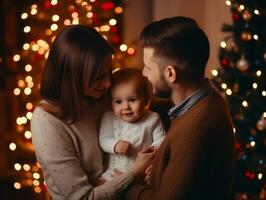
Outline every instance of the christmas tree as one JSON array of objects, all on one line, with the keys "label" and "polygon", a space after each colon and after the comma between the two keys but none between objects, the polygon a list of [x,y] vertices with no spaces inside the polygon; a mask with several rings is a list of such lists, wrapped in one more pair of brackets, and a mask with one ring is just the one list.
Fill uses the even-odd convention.
[{"label": "christmas tree", "polygon": [[30,188],[36,195],[39,199],[45,199],[45,192],[47,189],[42,176],[41,166],[36,160],[34,152],[34,148],[31,142],[30,122],[34,108],[40,99],[39,90],[40,77],[49,53],[49,48],[56,35],[66,26],[74,24],[84,24],[95,28],[113,47],[115,51],[114,60],[115,68],[122,67],[124,59],[135,54],[135,49],[126,45],[121,43],[121,16],[123,9],[121,0],[92,0],[88,1],[82,0],[64,0],[60,1],[54,0],[39,0],[23,8],[19,17],[21,29],[19,41],[21,48],[14,51],[11,57],[17,73],[17,84],[13,92],[17,99],[17,104],[18,115],[16,119],[16,129],[9,138],[10,160],[10,165],[11,173],[14,178],[14,188],[18,190],[25,188]]},{"label": "christmas tree", "polygon": [[215,83],[226,97],[228,101],[234,125],[234,129],[236,140],[236,147],[237,156],[234,189],[234,199],[266,199],[265,181],[266,171],[266,78],[265,80],[266,72],[266,0],[227,0],[226,3],[231,9],[233,24],[229,25],[225,24],[221,30],[227,33],[225,40],[221,42],[219,57],[222,69],[218,70],[212,70],[212,74],[215,78]]}]

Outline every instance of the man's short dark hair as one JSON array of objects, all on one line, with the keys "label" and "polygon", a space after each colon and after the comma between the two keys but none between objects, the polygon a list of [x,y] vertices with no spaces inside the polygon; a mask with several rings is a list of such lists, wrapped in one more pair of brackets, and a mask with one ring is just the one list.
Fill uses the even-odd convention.
[{"label": "man's short dark hair", "polygon": [[140,37],[141,41],[143,47],[150,47],[154,48],[156,55],[163,56],[169,58],[173,60],[177,63],[176,67],[181,66],[184,68],[184,72],[185,78],[191,80],[204,78],[204,74],[206,65],[209,57],[209,53],[210,49],[209,42],[207,37],[203,30],[198,26],[196,20],[186,17],[178,16],[176,17],[168,18],[153,22],[146,26],[142,32]]}]

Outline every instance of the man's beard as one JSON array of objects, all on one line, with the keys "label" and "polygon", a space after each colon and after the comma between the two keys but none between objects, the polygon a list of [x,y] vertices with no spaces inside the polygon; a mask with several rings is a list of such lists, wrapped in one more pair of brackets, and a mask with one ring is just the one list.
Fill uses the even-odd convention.
[{"label": "man's beard", "polygon": [[168,85],[163,75],[161,75],[160,80],[160,84],[159,84],[153,88],[154,90],[154,95],[161,98],[170,98],[172,94],[172,90],[171,89]]},{"label": "man's beard", "polygon": [[160,89],[155,87],[154,90],[154,95],[161,98],[170,98],[172,93],[171,89],[169,88],[162,90],[164,89]]}]

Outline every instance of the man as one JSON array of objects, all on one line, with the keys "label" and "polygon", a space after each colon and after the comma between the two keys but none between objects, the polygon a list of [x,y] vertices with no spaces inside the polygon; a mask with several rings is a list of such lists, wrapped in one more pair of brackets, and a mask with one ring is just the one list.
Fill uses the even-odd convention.
[{"label": "man", "polygon": [[154,22],[145,27],[141,35],[141,41],[144,48],[144,65],[143,73],[152,84],[155,95],[162,97],[170,97],[175,106],[169,110],[169,115],[172,121],[165,140],[158,150],[152,165],[151,173],[147,175],[148,184],[142,185],[134,185],[128,190],[125,199],[156,200],[225,200],[230,199],[230,195],[233,177],[234,163],[235,157],[233,128],[228,108],[225,101],[204,77],[205,67],[209,57],[209,42],[206,34],[202,31],[194,20],[186,17],[173,17]]}]

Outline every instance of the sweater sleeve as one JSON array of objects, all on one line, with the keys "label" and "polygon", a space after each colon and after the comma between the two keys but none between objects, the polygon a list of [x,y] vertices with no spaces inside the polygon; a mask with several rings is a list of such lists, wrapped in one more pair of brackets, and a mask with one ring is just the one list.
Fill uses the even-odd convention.
[{"label": "sweater sleeve", "polygon": [[109,153],[115,154],[114,149],[115,146],[118,141],[118,139],[115,139],[114,134],[113,120],[113,116],[112,112],[108,111],[104,113],[104,114],[101,122],[99,136],[99,140],[100,146],[104,152]]},{"label": "sweater sleeve", "polygon": [[[165,169],[158,169],[155,165],[155,169],[153,167],[152,174],[153,179],[156,176],[155,173],[161,173],[156,170],[161,170],[162,174],[160,178],[160,183],[157,188],[152,184],[148,186],[142,185],[135,185],[130,188],[126,195],[125,199],[130,200],[144,200],[148,199],[152,200],[171,199],[190,199],[191,192],[191,188],[195,187],[202,181],[199,178],[199,173],[202,168],[202,163],[204,163],[203,150],[204,144],[204,140],[196,129],[195,129],[192,137],[186,137],[178,138],[181,140],[176,140],[173,138],[169,138],[163,147],[169,149],[169,153],[164,156],[165,161],[160,160],[160,162],[166,162]],[[186,135],[186,133],[184,132],[180,134]]]},{"label": "sweater sleeve", "polygon": [[154,113],[155,117],[155,121],[153,130],[152,134],[153,140],[153,142],[151,146],[153,146],[157,148],[159,148],[160,144],[161,144],[165,137],[166,132],[165,131],[163,124],[158,114]]},{"label": "sweater sleeve", "polygon": [[123,190],[133,181],[133,177],[131,173],[126,173],[107,183],[101,186],[94,188],[90,182],[89,178],[80,163],[80,160],[77,155],[74,146],[74,142],[71,136],[71,132],[63,122],[52,116],[44,111],[40,111],[40,109],[34,113],[31,123],[32,139],[34,145],[37,158],[41,165],[49,191],[54,199],[67,199],[100,200],[107,200],[115,199],[115,195],[116,195]]}]

